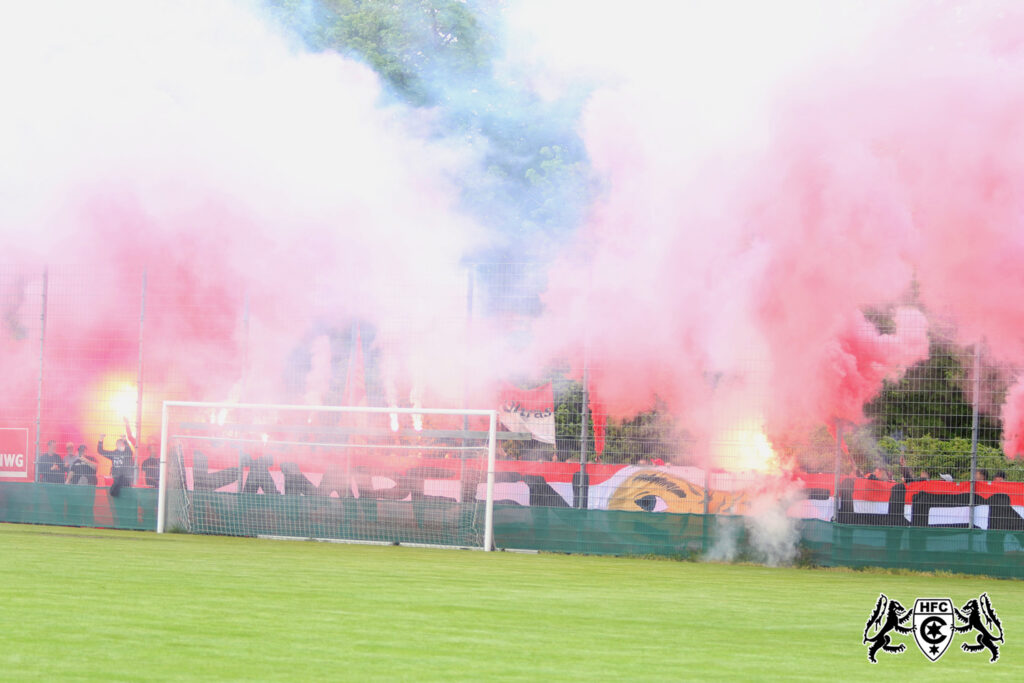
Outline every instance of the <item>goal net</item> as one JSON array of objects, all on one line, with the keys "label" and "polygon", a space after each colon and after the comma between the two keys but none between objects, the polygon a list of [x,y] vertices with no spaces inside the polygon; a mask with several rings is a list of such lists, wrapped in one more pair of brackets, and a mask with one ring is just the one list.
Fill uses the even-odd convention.
[{"label": "goal net", "polygon": [[162,417],[157,532],[174,531],[203,534],[319,539],[370,543],[493,548],[492,522],[497,414],[492,410],[465,410],[165,402]]}]

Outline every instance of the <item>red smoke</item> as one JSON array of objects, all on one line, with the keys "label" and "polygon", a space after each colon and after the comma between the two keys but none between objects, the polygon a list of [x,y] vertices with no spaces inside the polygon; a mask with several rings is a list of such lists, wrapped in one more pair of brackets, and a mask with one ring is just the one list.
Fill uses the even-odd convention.
[{"label": "red smoke", "polygon": [[[953,313],[965,344],[985,338],[997,357],[1024,362],[1024,270],[1024,120],[1020,116],[1024,102],[1024,9],[1012,3],[961,3],[955,7],[902,5],[904,16],[847,50],[813,55],[774,85],[767,103],[743,113],[751,123],[712,145],[703,144],[701,122],[692,112],[719,105],[711,94],[678,89],[669,74],[651,90],[641,82],[603,91],[590,100],[585,119],[585,142],[606,186],[572,257],[561,260],[547,299],[549,314],[542,339],[556,349],[590,349],[596,377],[606,385],[611,410],[623,416],[648,408],[655,393],[698,432],[723,412],[764,417],[770,434],[810,420],[863,420],[862,406],[892,377],[927,354],[927,324],[918,309],[899,309],[895,335],[878,335],[860,313],[861,306],[905,302],[915,276],[925,309]],[[1009,434],[1024,433],[1024,402],[1010,400],[1003,411]],[[837,11],[830,27],[837,31],[843,18]]]},{"label": "red smoke", "polygon": [[[955,316],[963,343],[985,340],[995,357],[1021,363],[1024,322],[1024,118],[1024,9],[1013,3],[901,5],[890,24],[854,44],[828,39],[848,19],[841,11],[827,17],[811,52],[774,81],[744,82],[770,58],[735,37],[756,38],[729,15],[717,54],[651,59],[651,46],[684,44],[651,39],[650,32],[681,26],[643,11],[644,30],[615,25],[611,38],[624,58],[631,40],[646,42],[639,68],[589,100],[580,129],[603,190],[577,240],[555,260],[532,358],[497,353],[482,324],[466,342],[463,255],[485,242],[481,230],[455,210],[459,188],[449,180],[476,160],[463,144],[417,136],[415,112],[380,107],[380,85],[370,69],[334,55],[298,54],[254,16],[229,3],[208,3],[201,16],[169,3],[27,6],[0,27],[0,64],[7,64],[5,106],[0,109],[0,242],[16,274],[0,282],[7,334],[0,335],[3,419],[24,422],[35,414],[38,274],[47,263],[52,274],[47,335],[47,430],[74,432],[93,399],[110,377],[135,376],[142,268],[149,270],[144,337],[145,385],[155,398],[281,400],[291,356],[331,327],[370,320],[380,346],[429,393],[460,403],[488,380],[558,356],[591,357],[591,374],[611,414],[623,417],[651,407],[657,395],[687,429],[706,433],[732,421],[760,420],[775,434],[809,421],[862,420],[861,407],[882,384],[927,352],[925,322],[912,304]],[[1008,453],[1017,453],[1024,420],[1019,386],[1004,407]],[[908,304],[895,312],[895,334],[880,334],[861,316],[862,305]],[[326,351],[317,342],[315,371],[302,372],[296,392],[323,394]],[[915,277],[921,301],[906,300]]]},{"label": "red smoke", "polygon": [[863,406],[878,393],[884,379],[895,379],[912,364],[928,357],[927,321],[919,310],[901,307],[895,314],[895,334],[881,334],[858,312],[853,314],[836,336],[821,347],[820,352],[801,357],[778,350],[774,358],[795,362],[790,368],[777,363],[773,376],[776,393],[768,411],[774,425],[786,426],[791,423],[793,415],[829,420],[835,419],[857,423],[864,421]]},{"label": "red smoke", "polygon": [[1005,454],[1011,458],[1021,457],[1024,452],[1024,417],[1024,382],[1019,382],[1011,388],[1006,397],[1003,409],[1004,426],[1003,445]]},{"label": "red smoke", "polygon": [[[41,271],[50,267],[43,436],[92,442],[97,432],[118,429],[121,415],[96,416],[108,385],[137,379],[143,269],[148,277],[143,335],[145,411],[151,437],[162,399],[280,401],[325,391],[325,348],[312,342],[325,328],[344,329],[357,319],[369,320],[382,340],[416,337],[417,362],[442,396],[461,395],[463,374],[453,371],[464,357],[464,254],[481,242],[482,230],[456,211],[457,191],[450,179],[475,162],[470,149],[442,139],[423,140],[415,112],[380,106],[380,84],[369,68],[335,55],[303,55],[270,30],[248,6],[213,1],[198,15],[172,3],[112,2],[86,9],[77,3],[25,8],[0,26],[0,54],[5,70],[5,106],[0,109],[0,145],[6,152],[0,178],[0,243],[7,257],[0,289],[8,328],[0,337],[5,390],[0,405],[5,420],[22,425],[35,418]],[[312,353],[316,378],[308,388],[292,357]],[[388,351],[409,355],[409,344]]]}]

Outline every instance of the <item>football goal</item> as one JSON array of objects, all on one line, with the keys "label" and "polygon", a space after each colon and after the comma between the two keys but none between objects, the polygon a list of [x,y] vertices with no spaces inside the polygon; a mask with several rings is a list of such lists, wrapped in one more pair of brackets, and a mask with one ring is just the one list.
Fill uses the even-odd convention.
[{"label": "football goal", "polygon": [[476,410],[277,405],[166,401],[162,411],[157,530],[224,535],[314,539],[383,544],[402,544],[493,549],[494,477],[497,417],[495,410]]}]

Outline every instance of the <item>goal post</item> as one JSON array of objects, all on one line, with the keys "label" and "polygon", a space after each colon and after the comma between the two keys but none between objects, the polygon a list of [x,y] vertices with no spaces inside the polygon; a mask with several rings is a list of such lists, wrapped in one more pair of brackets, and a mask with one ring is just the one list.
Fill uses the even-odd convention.
[{"label": "goal post", "polygon": [[162,410],[156,531],[329,540],[351,542],[493,549],[493,517],[497,420],[496,410],[253,404],[181,401],[164,401]]}]

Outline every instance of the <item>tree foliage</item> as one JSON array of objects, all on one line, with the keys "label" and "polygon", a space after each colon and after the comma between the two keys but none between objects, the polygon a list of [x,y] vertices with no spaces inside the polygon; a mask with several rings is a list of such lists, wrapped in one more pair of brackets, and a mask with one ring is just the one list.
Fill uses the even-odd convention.
[{"label": "tree foliage", "polygon": [[438,135],[463,138],[483,150],[482,172],[460,179],[465,207],[507,235],[510,248],[521,254],[541,249],[548,241],[576,226],[595,188],[585,150],[575,130],[582,94],[546,102],[526,88],[495,74],[503,3],[498,0],[266,0],[273,17],[313,51],[332,51],[365,62],[379,75],[391,97],[414,107],[431,107],[438,115]]},{"label": "tree foliage", "polygon": [[[933,338],[930,344],[929,357],[913,366],[897,381],[886,381],[880,394],[865,406],[865,415],[872,421],[874,437],[917,438],[928,436],[940,439],[971,439],[973,408],[972,399],[964,392],[970,385],[969,363],[973,360],[970,351]],[[979,414],[979,441],[985,445],[998,448],[1001,438],[1001,423],[989,406]],[[989,372],[982,380],[987,394],[997,393],[1001,396],[1005,391],[1005,381],[1000,382],[996,372]]]}]

